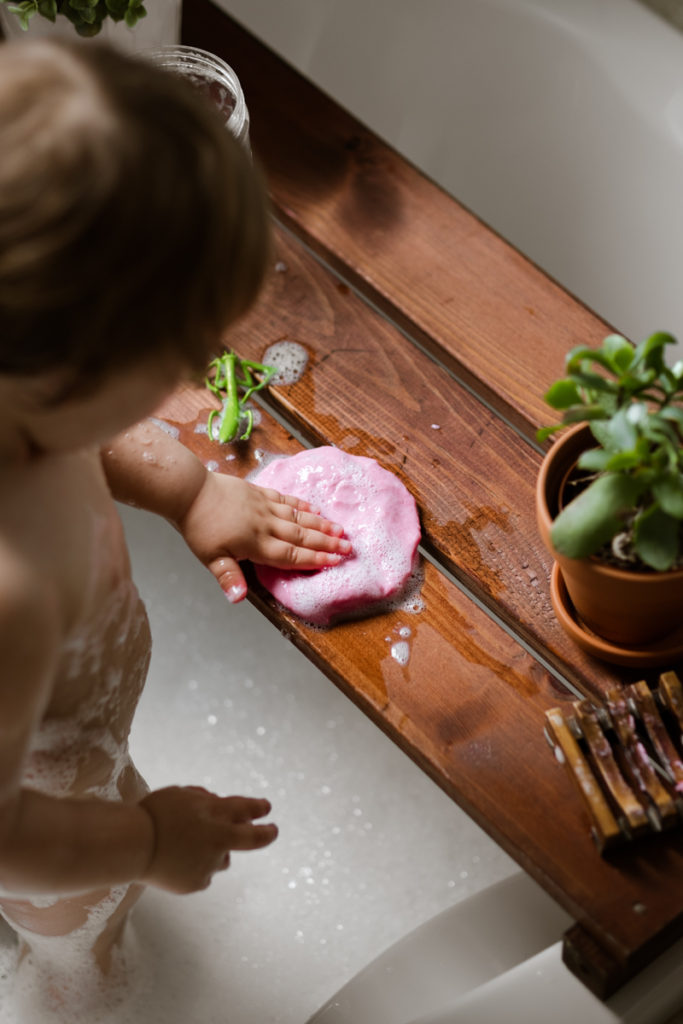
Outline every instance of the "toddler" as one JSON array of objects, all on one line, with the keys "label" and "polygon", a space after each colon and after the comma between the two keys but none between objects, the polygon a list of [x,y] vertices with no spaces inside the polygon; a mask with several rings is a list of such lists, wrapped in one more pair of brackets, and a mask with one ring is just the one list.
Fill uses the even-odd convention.
[{"label": "toddler", "polygon": [[184,894],[207,887],[214,873],[228,867],[231,851],[261,848],[275,840],[276,826],[257,822],[271,811],[267,800],[239,796],[219,797],[195,786],[173,786],[150,793],[128,755],[127,739],[150,659],[150,635],[145,611],[131,578],[128,556],[114,498],[157,512],[174,524],[232,602],[247,594],[238,560],[251,559],[274,566],[310,568],[336,564],[350,550],[341,530],[295,498],[214,473],[146,418],[183,377],[205,367],[227,326],[248,308],[259,290],[268,257],[268,218],[262,185],[252,165],[205,100],[174,76],[97,44],[0,44],[0,911],[20,936],[20,957],[44,978],[54,1001],[65,1001],[76,958],[106,976],[129,910],[147,884]]}]

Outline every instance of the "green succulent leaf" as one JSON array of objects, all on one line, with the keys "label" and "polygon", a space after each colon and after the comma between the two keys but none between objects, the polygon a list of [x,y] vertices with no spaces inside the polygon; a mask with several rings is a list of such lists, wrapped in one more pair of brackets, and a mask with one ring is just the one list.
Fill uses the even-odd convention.
[{"label": "green succulent leaf", "polygon": [[544,397],[545,401],[553,408],[558,409],[565,409],[574,405],[580,405],[583,401],[576,385],[572,380],[566,378],[556,381],[546,393]]},{"label": "green succulent leaf", "polygon": [[612,457],[610,453],[601,448],[594,448],[583,452],[579,458],[577,464],[578,468],[596,472],[601,472],[606,470]]},{"label": "green succulent leaf", "polygon": [[614,536],[623,526],[623,514],[632,507],[642,493],[643,483],[630,476],[615,474],[606,474],[599,477],[564,508],[554,522],[551,533],[552,541],[558,552],[572,558],[584,558],[594,553]]},{"label": "green succulent leaf", "polygon": [[635,451],[619,452],[615,454],[606,453],[608,456],[608,460],[604,468],[608,472],[625,472],[638,469],[641,464],[642,460],[638,453]]},{"label": "green succulent leaf", "polygon": [[573,423],[586,422],[605,418],[605,411],[602,405],[596,403],[588,405],[584,405],[572,406],[566,409],[563,415],[563,422],[565,425]]},{"label": "green succulent leaf", "polygon": [[653,494],[664,513],[676,519],[683,520],[683,477],[680,473],[668,472],[652,485]]},{"label": "green succulent leaf", "polygon": [[611,369],[612,369],[618,374],[622,373],[630,367],[635,355],[635,350],[632,344],[624,337],[618,334],[611,334],[604,339],[602,349]]},{"label": "green succulent leaf", "polygon": [[543,443],[552,435],[561,429],[565,424],[557,424],[540,428],[536,432],[536,439],[539,443]]},{"label": "green succulent leaf", "polygon": [[591,371],[587,369],[578,369],[572,371],[571,376],[572,380],[579,386],[585,389],[590,393],[597,392],[598,394],[603,392],[612,393],[617,392],[617,386],[614,381],[605,376]]},{"label": "green succulent leaf", "polygon": [[672,335],[667,332],[656,332],[651,335],[636,348],[634,360],[634,366],[642,363],[646,366],[654,369],[659,372],[665,364],[664,363],[663,351],[666,345],[676,344],[676,340]]},{"label": "green succulent leaf", "polygon": [[8,10],[15,14],[20,22],[21,28],[25,31],[29,29],[30,20],[38,11],[36,0],[23,0],[23,2],[16,4],[8,4]]},{"label": "green succulent leaf", "polygon": [[587,346],[579,346],[574,348],[567,354],[566,361],[566,367],[568,371],[572,376],[576,373],[588,371],[592,365],[597,364],[608,370],[612,370],[612,364],[609,356],[600,349],[591,348]]},{"label": "green succulent leaf", "polygon": [[657,505],[653,505],[636,519],[634,526],[634,547],[637,554],[644,563],[657,571],[665,571],[671,568],[677,560],[679,547],[680,523],[668,515]]},{"label": "green succulent leaf", "polygon": [[665,420],[675,424],[679,431],[683,433],[683,409],[678,406],[667,406],[659,411],[659,416]]},{"label": "green succulent leaf", "polygon": [[139,4],[126,10],[125,19],[126,24],[129,28],[133,28],[139,20],[147,15],[147,11],[143,5]]},{"label": "green succulent leaf", "polygon": [[603,443],[606,449],[613,452],[629,452],[634,449],[638,439],[638,432],[636,427],[631,421],[628,414],[628,409],[622,408],[615,413],[610,420],[606,422]]},{"label": "green succulent leaf", "polygon": [[[598,447],[583,453],[577,462],[580,469],[596,476],[594,480],[557,518],[551,532],[558,551],[572,557],[585,557],[598,551],[625,524],[633,525],[635,551],[643,563],[659,570],[675,563],[683,533],[683,359],[669,369],[665,361],[666,349],[677,342],[669,332],[658,331],[636,346],[620,334],[607,335],[599,348],[576,346],[566,356],[566,376],[547,391],[547,404],[562,411],[562,424],[586,422]],[[555,425],[537,434],[544,439],[559,428]]]},{"label": "green succulent leaf", "polygon": [[38,13],[43,17],[55,23],[58,10],[57,4],[56,0],[39,0],[38,5]]}]

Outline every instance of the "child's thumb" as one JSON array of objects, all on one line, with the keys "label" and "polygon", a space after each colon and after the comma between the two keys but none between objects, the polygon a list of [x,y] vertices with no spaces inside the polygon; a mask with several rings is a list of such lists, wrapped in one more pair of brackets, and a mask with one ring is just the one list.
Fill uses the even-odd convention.
[{"label": "child's thumb", "polygon": [[211,562],[208,567],[215,577],[228,600],[232,603],[236,603],[244,599],[247,594],[247,585],[241,569],[237,561],[230,557],[222,557]]}]

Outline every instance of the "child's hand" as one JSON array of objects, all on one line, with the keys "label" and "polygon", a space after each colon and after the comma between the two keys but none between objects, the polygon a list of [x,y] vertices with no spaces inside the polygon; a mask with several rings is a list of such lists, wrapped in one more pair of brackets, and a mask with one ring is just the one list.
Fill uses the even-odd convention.
[{"label": "child's hand", "polygon": [[153,856],[142,881],[175,893],[185,894],[207,888],[215,872],[224,870],[230,865],[230,850],[251,850],[268,846],[277,836],[278,829],[274,824],[254,825],[253,820],[268,814],[271,808],[268,800],[235,796],[220,798],[199,787],[180,787],[174,786],[152,792],[140,802],[152,819],[155,831],[155,846]]},{"label": "child's hand", "polygon": [[207,472],[206,481],[178,526],[189,547],[214,575],[230,601],[237,602],[246,596],[247,586],[237,561],[245,559],[279,568],[312,569],[335,565],[351,551],[350,541],[342,538],[343,528],[312,512],[308,504],[292,496],[281,495],[275,490],[259,487],[238,478]]}]

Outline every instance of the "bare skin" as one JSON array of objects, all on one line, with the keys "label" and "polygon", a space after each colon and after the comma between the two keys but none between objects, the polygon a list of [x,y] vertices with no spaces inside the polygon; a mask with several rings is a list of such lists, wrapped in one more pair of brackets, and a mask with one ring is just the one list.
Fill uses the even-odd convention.
[{"label": "bare skin", "polygon": [[129,910],[147,884],[183,894],[207,888],[214,873],[228,868],[231,850],[259,849],[276,839],[277,826],[257,822],[271,811],[268,801],[245,797],[220,797],[194,786],[174,786],[150,793],[127,755],[128,735],[148,667],[150,640],[146,615],[131,578],[128,555],[114,497],[157,512],[172,521],[233,602],[247,594],[238,560],[251,558],[274,565],[308,568],[335,563],[350,550],[339,528],[312,513],[304,502],[208,472],[185,448],[147,421],[128,427],[152,411],[177,378],[160,382],[145,365],[108,382],[89,398],[47,408],[42,400],[50,381],[26,385],[0,376],[0,807],[0,908],[35,957],[45,956],[45,943],[32,944],[32,936],[70,936],[82,929],[101,905],[87,938],[96,963],[105,974]]}]

